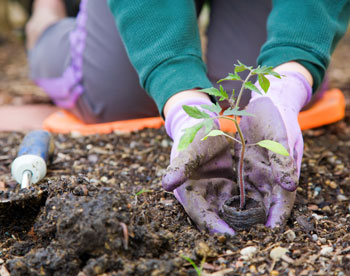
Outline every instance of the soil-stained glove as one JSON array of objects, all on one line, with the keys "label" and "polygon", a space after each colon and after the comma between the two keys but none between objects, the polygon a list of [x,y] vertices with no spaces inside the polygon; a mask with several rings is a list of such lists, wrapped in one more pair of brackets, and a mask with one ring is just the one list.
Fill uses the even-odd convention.
[{"label": "soil-stained glove", "polygon": [[[179,152],[177,149],[179,142],[184,130],[200,122],[200,120],[192,118],[181,108],[184,105],[196,106],[200,109],[201,104],[211,105],[210,100],[200,99],[189,99],[175,105],[169,112],[166,118],[165,126],[168,134],[174,141],[171,154],[171,161],[166,173],[163,178],[163,187],[169,191],[174,191],[175,196],[182,205],[187,213],[201,230],[207,230],[212,233],[223,233],[234,234],[234,230],[229,227],[218,215],[219,209],[225,201],[233,195],[237,194],[237,186],[233,181],[233,160],[230,151],[230,146],[226,139],[222,136],[210,137],[204,141],[200,141],[204,136],[204,129],[201,129],[197,134],[193,142],[184,150]],[[216,128],[219,128],[218,121],[215,120]],[[212,113],[211,116],[214,117],[218,115]]]},{"label": "soil-stained glove", "polygon": [[[272,227],[283,223],[289,216],[295,200],[295,196],[300,174],[300,170],[303,152],[303,139],[297,117],[299,112],[304,105],[308,103],[311,97],[311,88],[304,76],[296,72],[278,72],[285,76],[280,79],[272,76],[267,77],[270,81],[270,87],[267,94],[260,95],[256,93],[252,93],[252,97],[246,109],[246,111],[255,115],[255,117],[244,116],[240,123],[241,128],[248,145],[267,139],[273,140],[282,144],[289,152],[291,156],[285,156],[279,155],[258,146],[248,146],[246,150],[244,167],[246,190],[249,195],[257,200],[263,201],[268,212],[268,216],[266,225]],[[239,158],[240,144],[236,143],[235,147],[236,153],[236,158]]]}]

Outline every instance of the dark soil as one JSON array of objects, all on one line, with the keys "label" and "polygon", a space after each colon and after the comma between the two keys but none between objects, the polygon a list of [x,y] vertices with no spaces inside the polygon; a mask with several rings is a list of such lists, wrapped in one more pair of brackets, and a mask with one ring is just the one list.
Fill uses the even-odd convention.
[{"label": "dark soil", "polygon": [[[235,237],[220,235],[211,236],[198,231],[172,194],[164,191],[161,186],[161,177],[168,164],[171,143],[163,129],[155,130],[149,129],[129,134],[92,135],[84,137],[77,135],[55,135],[55,154],[46,178],[29,190],[19,192],[14,203],[0,202],[0,253],[1,273],[7,270],[14,275],[196,275],[194,268],[180,256],[186,255],[199,265],[204,258],[204,273],[219,275],[350,275],[350,111],[349,107],[350,91],[350,59],[349,54],[350,38],[346,37],[337,51],[330,72],[331,87],[341,87],[347,98],[346,118],[338,123],[304,132],[305,152],[295,207],[285,227],[273,229],[258,225],[247,231],[239,231]],[[0,100],[7,103],[25,102],[48,103],[48,99],[27,80],[24,74],[23,48],[14,42],[0,45],[0,66],[5,69],[1,74]],[[0,187],[2,200],[13,197],[18,188],[10,175],[10,163],[14,158],[24,133],[0,133]],[[288,252],[276,256],[276,251],[281,252],[280,247],[285,248]],[[135,194],[143,189],[143,193]],[[3,54],[5,50],[10,54]]]}]

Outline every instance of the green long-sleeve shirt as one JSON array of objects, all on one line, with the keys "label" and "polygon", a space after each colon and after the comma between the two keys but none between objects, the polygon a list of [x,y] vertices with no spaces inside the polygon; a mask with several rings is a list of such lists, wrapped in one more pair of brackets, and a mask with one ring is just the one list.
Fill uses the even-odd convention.
[{"label": "green long-sleeve shirt", "polygon": [[[115,18],[117,26],[127,51],[129,57],[139,76],[141,85],[155,101],[161,114],[166,102],[171,96],[181,91],[198,87],[203,88],[212,86],[206,75],[206,67],[202,59],[201,49],[194,0],[108,0],[110,8]],[[339,40],[346,31],[350,15],[350,0],[273,0],[273,8],[268,20],[267,27],[268,36],[259,56],[257,64],[272,66],[276,66],[289,61],[298,61],[310,71],[314,80],[314,90],[320,85],[330,60],[330,56]]]}]

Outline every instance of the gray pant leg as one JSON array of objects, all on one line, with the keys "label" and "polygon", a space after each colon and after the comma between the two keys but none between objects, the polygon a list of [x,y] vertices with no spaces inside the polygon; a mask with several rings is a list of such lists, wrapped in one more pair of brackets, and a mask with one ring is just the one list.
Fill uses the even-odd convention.
[{"label": "gray pant leg", "polygon": [[71,18],[66,18],[48,27],[39,38],[34,48],[28,52],[28,58],[30,79],[54,78],[60,77],[68,66],[70,61],[70,51],[69,34],[75,27],[75,19]]},{"label": "gray pant leg", "polygon": [[86,27],[87,31],[86,44],[84,53],[83,66],[84,85],[85,91],[78,100],[75,113],[79,115],[87,122],[104,122],[146,117],[159,116],[157,108],[153,101],[140,86],[137,74],[129,60],[115,24],[114,18],[107,5],[107,0],[89,0],[87,6],[88,17]]},{"label": "gray pant leg", "polygon": [[[211,9],[210,22],[207,33],[208,39],[207,56],[208,76],[214,86],[218,87],[217,81],[222,78],[226,77],[229,72],[233,72],[233,66],[239,60],[243,63],[249,66],[256,66],[256,62],[261,47],[265,41],[267,36],[266,29],[267,18],[271,10],[271,0],[211,0]],[[228,92],[231,92],[234,88],[237,96],[237,89],[241,87],[239,82],[232,82],[226,81],[221,83]],[[241,103],[241,107],[245,106],[249,101],[250,93],[246,90],[246,96]]]},{"label": "gray pant leg", "polygon": [[[137,118],[159,116],[158,111],[154,102],[141,87],[136,72],[130,63],[116,27],[113,16],[107,7],[107,0],[87,0],[87,14],[85,48],[83,54],[83,74],[82,83],[84,91],[77,101],[74,108],[69,110],[86,123],[96,123]],[[65,19],[50,27],[45,31],[29,56],[31,75],[34,79],[51,78],[59,77],[69,64],[71,56],[69,34],[75,28],[75,19]]]}]

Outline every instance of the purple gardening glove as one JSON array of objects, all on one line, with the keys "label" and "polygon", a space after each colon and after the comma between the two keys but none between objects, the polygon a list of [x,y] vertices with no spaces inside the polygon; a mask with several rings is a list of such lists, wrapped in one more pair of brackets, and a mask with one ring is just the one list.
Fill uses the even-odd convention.
[{"label": "purple gardening glove", "polygon": [[[170,110],[166,118],[165,125],[167,132],[174,142],[171,154],[171,162],[163,179],[163,187],[169,191],[173,190],[176,197],[183,206],[186,212],[201,230],[207,230],[212,233],[223,233],[234,234],[234,230],[229,227],[218,215],[219,209],[224,202],[229,198],[238,193],[237,186],[233,181],[233,160],[230,151],[230,146],[226,139],[222,136],[210,137],[204,141],[199,140],[205,136],[203,127],[197,134],[193,142],[184,150],[180,152],[176,149],[184,130],[202,121],[188,116],[182,108],[183,105],[197,106],[200,110],[200,105],[204,104],[211,105],[211,100],[192,98],[179,103]],[[215,124],[217,129],[220,128],[216,119]],[[212,113],[211,116],[214,117],[218,115]]]},{"label": "purple gardening glove", "polygon": [[[269,75],[270,87],[267,94],[260,95],[256,93],[252,93],[252,98],[247,106],[246,111],[255,115],[255,117],[243,117],[240,123],[241,129],[248,144],[255,143],[265,139],[273,140],[282,144],[289,152],[290,156],[285,156],[279,155],[258,146],[249,146],[246,151],[244,168],[245,174],[245,181],[247,194],[259,201],[263,201],[268,212],[268,217],[266,225],[272,227],[283,223],[289,216],[295,201],[296,190],[298,183],[303,152],[303,140],[297,117],[299,112],[304,105],[308,103],[311,97],[311,88],[304,76],[299,73],[293,72],[278,72],[285,76],[279,79]],[[237,158],[239,156],[240,148],[240,144],[236,143],[235,149]]]}]

